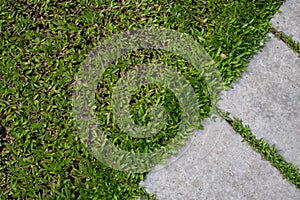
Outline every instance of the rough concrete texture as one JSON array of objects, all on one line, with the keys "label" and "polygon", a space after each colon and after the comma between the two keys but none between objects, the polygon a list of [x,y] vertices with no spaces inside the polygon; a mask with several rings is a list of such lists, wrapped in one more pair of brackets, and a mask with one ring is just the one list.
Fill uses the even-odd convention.
[{"label": "rough concrete texture", "polygon": [[243,120],[244,123],[250,126],[253,134],[260,138],[264,138],[270,145],[274,144],[280,154],[284,156],[287,161],[294,164],[300,169],[300,77],[300,60],[295,53],[282,42],[270,34],[272,39],[267,42],[262,52],[254,56],[248,67],[248,72],[243,74],[243,78],[238,82],[234,84],[234,88],[229,91],[224,92],[222,99],[219,103],[221,109],[230,112],[232,117],[236,117]]},{"label": "rough concrete texture", "polygon": [[271,22],[276,29],[283,32],[287,35],[289,36],[291,33],[293,36],[293,40],[294,40],[300,43],[300,4],[299,0],[286,0],[283,4],[280,9],[281,12],[276,13],[271,21]]},{"label": "rough concrete texture", "polygon": [[277,169],[271,166],[269,162],[262,159],[260,155],[251,149],[247,143],[242,142],[241,136],[234,132],[227,122],[218,120],[214,122],[207,119],[204,124],[205,129],[195,134],[193,142],[190,147],[183,156],[169,166],[161,169],[161,166],[157,166],[160,170],[155,169],[148,174],[146,180],[140,184],[144,185],[147,191],[156,195],[157,199],[162,200],[173,200],[226,199],[294,199],[292,200],[300,199],[300,190],[298,190],[292,185],[282,178],[282,176]]}]

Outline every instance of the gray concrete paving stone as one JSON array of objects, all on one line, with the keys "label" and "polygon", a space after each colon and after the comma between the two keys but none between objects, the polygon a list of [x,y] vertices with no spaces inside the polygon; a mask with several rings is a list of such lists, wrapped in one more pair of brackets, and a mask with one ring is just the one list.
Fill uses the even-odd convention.
[{"label": "gray concrete paving stone", "polygon": [[300,1],[298,0],[286,0],[282,5],[280,8],[280,12],[276,13],[272,19],[271,20],[272,25],[279,31],[281,31],[285,33],[288,37],[291,33],[293,36],[293,40],[298,41],[296,42],[300,43]]}]

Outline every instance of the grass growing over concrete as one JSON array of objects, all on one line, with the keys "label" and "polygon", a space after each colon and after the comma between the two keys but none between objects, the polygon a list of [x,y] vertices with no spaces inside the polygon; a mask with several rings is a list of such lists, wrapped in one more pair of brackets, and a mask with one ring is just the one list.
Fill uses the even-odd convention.
[{"label": "grass growing over concrete", "polygon": [[[128,173],[111,169],[103,165],[88,153],[80,141],[72,119],[71,93],[74,76],[90,50],[94,49],[104,38],[127,29],[159,26],[176,30],[190,35],[202,45],[215,61],[226,86],[238,79],[253,54],[257,52],[270,28],[269,21],[283,1],[271,0],[247,1],[206,0],[194,1],[189,0],[175,1],[134,0],[126,1],[58,1],[7,1],[1,0],[0,9],[0,53],[0,108],[1,126],[6,128],[1,130],[0,181],[0,196],[6,199],[18,198],[39,199],[134,199],[139,196],[146,199],[154,198],[137,184],[144,178],[145,174]],[[140,51],[148,56],[150,62],[162,56],[179,68],[188,68],[189,64],[172,58],[167,53]],[[136,141],[128,139],[122,140],[118,131],[112,131],[115,140],[124,141],[123,148],[137,147]],[[120,60],[127,68],[134,59],[141,63],[145,57],[133,54]],[[206,117],[211,106],[204,96],[198,100],[204,102],[199,110],[202,118]],[[159,148],[173,135],[166,133],[163,139],[151,138],[151,144]],[[196,78],[193,85],[200,92],[207,89]],[[101,120],[100,116],[100,122],[104,125],[113,126],[109,120]],[[111,88],[110,82],[104,82],[103,88]],[[153,92],[151,87],[143,89],[148,93]],[[142,149],[146,145],[145,141],[141,141]],[[118,74],[113,74],[113,79],[118,78]],[[111,70],[118,69],[116,64]]]},{"label": "grass growing over concrete", "polygon": [[249,126],[245,126],[242,122],[242,120],[235,118],[233,119],[229,117],[229,113],[224,113],[220,112],[220,115],[232,126],[235,131],[243,137],[244,141],[245,141],[256,151],[261,154],[262,157],[267,160],[275,167],[280,171],[283,177],[287,179],[290,183],[294,184],[299,190],[300,188],[300,174],[297,167],[290,163],[287,163],[284,159],[284,157],[279,154],[274,146],[270,146],[267,142],[261,139],[256,138],[256,136],[252,133],[250,128]]},{"label": "grass growing over concrete", "polygon": [[282,32],[281,32],[277,30],[273,27],[271,29],[271,34],[272,32],[275,36],[277,38],[281,40],[289,47],[295,52],[298,53],[298,57],[300,57],[300,44],[292,39],[293,36],[292,35],[288,36]]}]

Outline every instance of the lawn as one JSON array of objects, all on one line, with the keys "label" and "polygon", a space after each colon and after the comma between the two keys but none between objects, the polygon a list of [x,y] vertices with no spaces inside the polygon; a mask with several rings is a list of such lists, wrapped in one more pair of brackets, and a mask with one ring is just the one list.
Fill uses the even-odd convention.
[{"label": "lawn", "polygon": [[[120,171],[107,167],[92,156],[82,143],[76,129],[72,113],[72,94],[75,75],[79,70],[87,55],[106,38],[123,31],[149,27],[162,27],[172,29],[189,35],[204,47],[214,61],[221,75],[223,83],[227,86],[240,78],[253,54],[261,48],[271,27],[269,21],[284,0],[209,0],[155,1],[151,0],[107,1],[84,0],[78,1],[17,1],[1,0],[0,9],[0,30],[1,48],[0,65],[0,152],[0,199],[134,199],[138,197],[145,199],[154,199],[153,195],[147,193],[138,183],[145,178],[146,173],[133,173]],[[108,68],[103,79],[99,81],[99,92],[94,96],[99,106],[97,107],[99,123],[105,128],[105,132],[113,143],[123,149],[130,151],[148,152],[166,145],[176,134],[177,124],[180,120],[178,103],[170,91],[157,85],[146,85],[140,88],[133,97],[132,115],[138,125],[148,124],[149,118],[145,114],[148,107],[158,100],[167,110],[169,114],[168,126],[155,137],[144,139],[129,137],[119,129],[110,113],[111,90],[123,73],[131,67],[145,63],[163,63],[180,71],[192,85],[198,96],[200,121],[207,116],[211,108],[211,104],[206,94],[207,89],[201,77],[189,63],[178,56],[165,51],[143,49],[127,53]]]}]

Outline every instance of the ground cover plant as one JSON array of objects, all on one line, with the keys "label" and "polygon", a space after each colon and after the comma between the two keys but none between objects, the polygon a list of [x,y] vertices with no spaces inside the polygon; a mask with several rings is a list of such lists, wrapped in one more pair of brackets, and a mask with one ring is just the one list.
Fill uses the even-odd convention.
[{"label": "ground cover plant", "polygon": [[[159,26],[176,30],[190,35],[202,45],[214,60],[221,74],[223,82],[228,86],[234,81],[238,80],[252,55],[261,47],[270,28],[269,21],[281,4],[282,0],[247,0],[233,1],[219,0],[147,1],[141,0],[119,1],[7,1],[1,0],[0,9],[0,115],[1,119],[0,148],[0,197],[4,199],[18,198],[23,199],[134,199],[139,196],[145,199],[153,199],[138,183],[145,177],[145,173],[136,174],[114,170],[100,163],[86,150],[80,141],[72,117],[71,93],[75,75],[89,51],[96,47],[102,39],[116,33],[129,29]],[[141,50],[124,55],[116,64],[111,66],[107,73],[111,77],[101,81],[96,99],[103,107],[99,107],[99,123],[112,130],[108,133],[113,140],[124,149],[134,149],[138,148],[142,151],[161,147],[176,134],[176,125],[169,127],[168,131],[147,141],[130,138],[121,133],[108,117],[109,109],[108,99],[111,86],[122,73],[121,68],[127,69],[135,63],[154,62],[159,60],[186,72],[186,76],[197,91],[200,104],[199,111],[202,119],[206,117],[211,105],[205,94],[206,89],[200,78],[190,70],[190,64],[177,57],[166,52]],[[162,88],[157,92],[157,86],[147,85],[134,97],[132,104],[135,121],[142,124],[147,122],[147,100],[158,100],[165,104],[172,103],[170,108],[175,115],[170,116],[171,124],[176,123],[177,104],[170,92]]]}]

